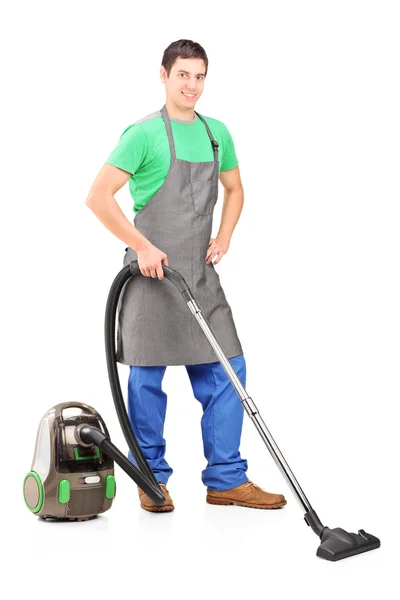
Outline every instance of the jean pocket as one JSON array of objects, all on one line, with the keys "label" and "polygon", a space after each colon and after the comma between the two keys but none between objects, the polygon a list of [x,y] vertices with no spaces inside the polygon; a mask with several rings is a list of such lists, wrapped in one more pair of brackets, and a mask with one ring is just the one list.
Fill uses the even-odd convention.
[{"label": "jean pocket", "polygon": [[208,181],[196,182],[192,182],[190,185],[194,213],[201,215],[208,215],[212,214],[218,195],[218,180],[206,180]]}]

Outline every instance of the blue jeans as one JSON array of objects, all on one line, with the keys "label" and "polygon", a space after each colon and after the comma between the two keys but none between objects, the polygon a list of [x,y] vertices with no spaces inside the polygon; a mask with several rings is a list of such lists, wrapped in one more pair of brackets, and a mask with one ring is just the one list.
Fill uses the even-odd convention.
[{"label": "blue jeans", "polygon": [[[246,475],[247,461],[241,458],[239,448],[243,421],[244,409],[237,394],[223,368],[219,362],[205,364],[187,365],[186,369],[189,377],[195,398],[202,404],[203,414],[201,421],[204,455],[207,461],[207,466],[202,472],[202,483],[212,490],[219,491],[233,488],[249,481]],[[162,380],[167,366],[151,366],[147,367],[131,366],[128,384],[128,414],[132,428],[143,453],[158,481],[166,484],[173,471],[165,459],[166,442],[163,436],[167,402],[167,396],[162,390]],[[243,354],[229,359],[243,386],[246,386],[246,364]],[[137,466],[130,451],[129,459]]]}]

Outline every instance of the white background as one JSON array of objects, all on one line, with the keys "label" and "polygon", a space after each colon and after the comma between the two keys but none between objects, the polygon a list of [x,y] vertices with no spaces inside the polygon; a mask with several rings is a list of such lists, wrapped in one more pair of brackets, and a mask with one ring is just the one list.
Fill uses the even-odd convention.
[{"label": "white background", "polygon": [[[398,593],[398,495],[399,311],[399,105],[399,4],[387,1],[219,2],[41,2],[36,0],[1,9],[1,31],[3,84],[1,120],[2,184],[1,244],[2,270],[2,545],[7,554],[1,588],[21,597],[70,598],[75,594],[157,598],[281,598],[302,596],[315,599],[395,597]],[[217,268],[233,312],[248,363],[247,389],[323,524],[355,531],[361,528],[381,538],[381,549],[332,564],[315,557],[319,540],[305,524],[300,507],[246,414],[240,452],[249,462],[248,477],[266,490],[286,494],[287,507],[276,512],[207,505],[200,475],[205,466],[200,430],[201,406],[193,397],[184,367],[169,367],[164,381],[169,400],[165,430],[167,458],[175,471],[168,484],[176,506],[175,512],[156,516],[140,509],[135,484],[116,466],[117,494],[112,510],[90,523],[45,524],[27,510],[22,497],[22,479],[30,469],[37,429],[42,415],[55,403],[74,400],[92,404],[105,419],[113,441],[126,453],[126,445],[116,417],[107,378],[103,334],[105,304],[110,284],[121,267],[125,244],[109,233],[84,204],[91,183],[127,125],[162,107],[165,98],[158,72],[164,48],[181,37],[200,42],[209,56],[209,74],[196,111],[224,121],[234,138],[245,192],[245,205],[229,251]],[[132,219],[132,202],[127,185],[116,196],[127,217]],[[128,368],[120,365],[122,387],[125,393]],[[222,205],[222,193],[215,214],[215,234]]]}]

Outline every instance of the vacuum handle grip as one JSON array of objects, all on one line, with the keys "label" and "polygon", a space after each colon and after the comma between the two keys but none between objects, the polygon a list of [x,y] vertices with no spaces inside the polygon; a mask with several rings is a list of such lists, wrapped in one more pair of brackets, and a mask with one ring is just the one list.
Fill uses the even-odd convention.
[{"label": "vacuum handle grip", "polygon": [[70,408],[78,408],[82,410],[82,407],[86,409],[89,413],[96,414],[93,412],[93,408],[88,405],[81,402],[73,401],[69,401],[67,402],[58,404],[56,407],[55,416],[55,418],[62,416],[63,411]]},{"label": "vacuum handle grip", "polygon": [[[176,270],[166,265],[161,264],[165,277],[171,281],[178,289],[182,293],[189,291],[190,293],[190,289],[187,283],[181,274]],[[138,261],[134,261],[130,262],[129,266],[131,274],[134,277],[140,275],[144,277],[141,273],[138,263]]]}]

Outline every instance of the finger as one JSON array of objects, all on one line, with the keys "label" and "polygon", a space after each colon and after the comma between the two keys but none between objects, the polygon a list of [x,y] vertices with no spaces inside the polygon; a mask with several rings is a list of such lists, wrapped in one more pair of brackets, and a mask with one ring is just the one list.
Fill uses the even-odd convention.
[{"label": "finger", "polygon": [[155,268],[151,268],[151,277],[153,278],[157,278],[157,273]]},{"label": "finger", "polygon": [[224,253],[219,253],[218,257],[214,262],[213,264],[215,265],[218,264],[224,255]]},{"label": "finger", "polygon": [[168,264],[168,259],[166,256],[163,260],[162,258],[162,263],[166,265],[166,266],[170,266]]},{"label": "finger", "polygon": [[206,255],[206,261],[212,253],[217,251],[217,245],[214,245],[210,247],[209,248]]},{"label": "finger", "polygon": [[219,253],[217,251],[213,256],[211,262],[214,262],[215,265],[215,263],[214,259],[218,258],[219,257]]},{"label": "finger", "polygon": [[215,257],[217,253],[215,252],[211,253],[211,254],[208,260],[207,259],[207,263],[213,262],[212,261],[214,257]]},{"label": "finger", "polygon": [[157,275],[160,281],[161,280],[162,280],[164,276],[164,272],[162,266],[160,265],[157,269]]}]

